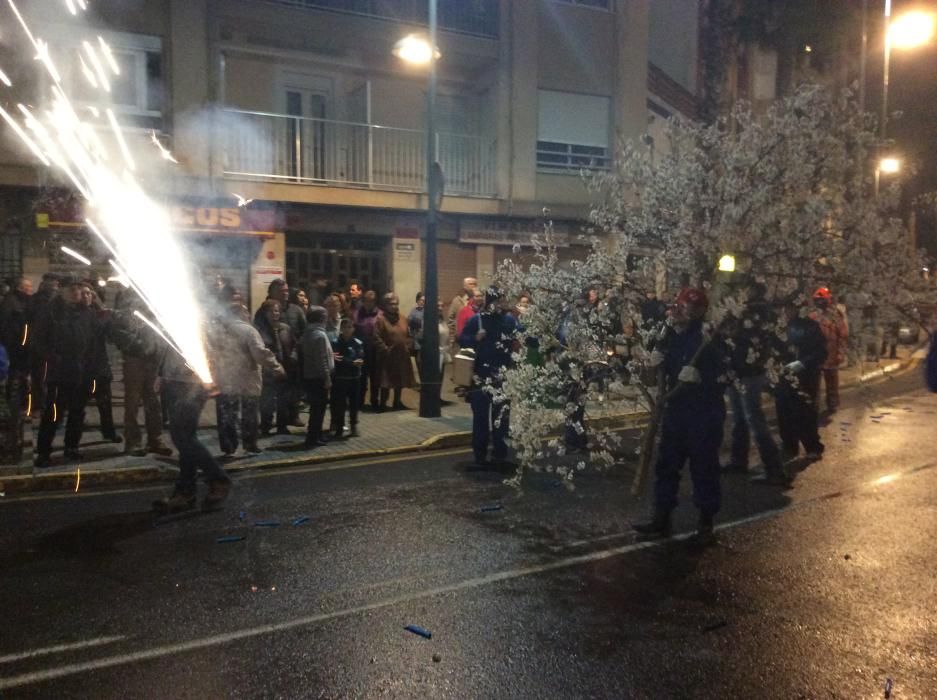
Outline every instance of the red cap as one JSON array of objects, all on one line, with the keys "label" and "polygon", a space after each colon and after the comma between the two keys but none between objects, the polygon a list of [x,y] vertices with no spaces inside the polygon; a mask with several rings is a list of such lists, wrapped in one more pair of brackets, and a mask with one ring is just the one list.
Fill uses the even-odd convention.
[{"label": "red cap", "polygon": [[703,290],[695,288],[685,288],[677,295],[675,302],[677,304],[702,306],[704,308],[708,308],[708,298]]},{"label": "red cap", "polygon": [[813,297],[815,299],[823,299],[829,301],[832,299],[832,295],[829,289],[825,287],[820,287],[814,292]]}]

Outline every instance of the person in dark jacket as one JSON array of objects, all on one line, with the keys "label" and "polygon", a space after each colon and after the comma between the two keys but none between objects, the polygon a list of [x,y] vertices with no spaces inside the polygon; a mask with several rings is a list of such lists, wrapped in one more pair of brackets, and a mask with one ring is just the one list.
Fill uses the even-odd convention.
[{"label": "person in dark jacket", "polygon": [[784,485],[790,480],[785,472],[776,442],[770,431],[762,406],[762,395],[770,388],[766,368],[769,361],[780,356],[782,348],[775,331],[777,319],[764,298],[765,286],[754,282],[749,286],[746,305],[731,334],[732,344],[730,359],[734,377],[727,389],[733,415],[732,441],[730,461],[724,471],[747,473],[750,442],[753,433],[765,472],[753,481]]},{"label": "person in dark jacket", "polygon": [[377,297],[375,291],[369,290],[363,294],[355,316],[355,325],[356,337],[364,344],[364,362],[359,393],[360,398],[359,407],[364,407],[366,392],[370,398],[370,406],[373,411],[379,411],[379,395],[381,384],[381,368],[375,342],[375,329],[377,320],[381,313],[377,305]]},{"label": "person in dark jacket", "polygon": [[503,380],[503,370],[511,365],[513,352],[516,348],[518,328],[516,320],[509,312],[510,304],[503,291],[492,286],[486,291],[484,311],[471,317],[464,326],[458,340],[460,347],[475,349],[474,373],[477,383],[467,393],[473,415],[472,446],[476,465],[485,466],[491,463],[488,458],[489,438],[492,443],[492,456],[495,462],[506,462],[508,450],[506,439],[509,433],[509,407],[500,399],[496,400],[485,387],[499,388]]},{"label": "person in dark jacket", "polygon": [[776,405],[782,449],[782,460],[787,461],[798,457],[800,445],[804,446],[807,458],[812,460],[821,459],[824,448],[819,436],[817,400],[821,373],[827,357],[827,341],[819,324],[814,320],[801,314],[799,308],[792,303],[787,305],[784,310],[787,323],[785,366],[776,396]]},{"label": "person in dark jacket", "polygon": [[266,348],[272,352],[286,373],[285,377],[264,369],[262,378],[263,382],[260,401],[260,431],[263,436],[269,435],[274,423],[274,412],[276,416],[276,434],[281,435],[290,435],[289,426],[291,414],[290,405],[294,390],[289,377],[296,377],[298,368],[297,343],[289,326],[282,322],[279,302],[267,299],[262,306],[259,320],[254,323]]},{"label": "person in dark jacket", "polygon": [[702,289],[686,288],[677,297],[673,317],[674,323],[661,343],[661,348],[651,353],[651,366],[663,364],[666,390],[669,396],[663,412],[659,452],[655,467],[654,512],[650,521],[634,524],[633,528],[642,535],[665,537],[671,533],[671,515],[678,502],[679,483],[683,466],[688,461],[693,487],[693,501],[699,510],[698,541],[704,545],[713,539],[713,520],[721,505],[719,452],[726,409],[723,396],[724,386],[721,380],[728,368],[724,352],[719,341],[707,341],[703,334],[703,319],[708,307],[708,300]]},{"label": "person in dark jacket", "polygon": [[6,348],[9,360],[9,369],[4,398],[9,410],[9,419],[3,422],[3,462],[18,463],[22,456],[24,414],[31,412],[30,383],[30,350],[31,346],[30,325],[32,310],[32,282],[27,278],[19,278],[11,292],[6,295],[0,305],[0,343]]},{"label": "person in dark jacket", "polygon": [[[58,298],[62,279],[59,275],[52,273],[47,273],[43,276],[38,288],[31,301],[31,310],[30,323],[36,328],[39,322],[54,299]],[[30,363],[31,381],[30,388],[33,410],[41,410],[46,405],[45,394],[47,371],[47,367],[41,352],[30,351]]]},{"label": "person in dark jacket", "polygon": [[345,414],[347,409],[350,428],[349,437],[358,437],[358,403],[360,396],[359,386],[362,366],[364,362],[364,347],[362,342],[354,336],[354,325],[351,319],[346,318],[341,321],[339,338],[331,344],[335,355],[335,374],[331,394],[331,422],[334,438],[339,439],[344,437]]},{"label": "person in dark jacket", "polygon": [[104,308],[93,286],[89,282],[82,285],[82,302],[93,314],[94,326],[92,358],[84,381],[90,385],[89,394],[99,411],[100,431],[104,440],[114,443],[120,443],[124,440],[116,432],[113,416],[113,404],[111,387],[113,376],[108,354],[107,343],[112,333],[113,320],[111,312]]},{"label": "person in dark jacket", "polygon": [[93,312],[83,304],[81,282],[69,280],[65,285],[61,296],[54,299],[44,310],[37,323],[35,340],[37,353],[47,368],[45,397],[37,441],[37,453],[35,465],[40,468],[49,466],[53,439],[64,413],[68,415],[65,436],[65,457],[69,460],[79,460],[81,456],[78,450],[84,427],[84,414],[90,391],[90,383],[84,380],[90,375],[94,359],[95,318]]}]

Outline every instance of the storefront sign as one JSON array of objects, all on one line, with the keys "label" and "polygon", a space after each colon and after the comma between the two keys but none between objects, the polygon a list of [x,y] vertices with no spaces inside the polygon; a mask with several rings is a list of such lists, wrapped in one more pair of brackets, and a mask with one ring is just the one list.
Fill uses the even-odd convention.
[{"label": "storefront sign", "polygon": [[286,279],[285,269],[281,266],[256,266],[252,268],[253,270],[254,284],[267,285],[278,279]]},{"label": "storefront sign", "polygon": [[276,211],[272,209],[247,207],[214,207],[175,205],[170,210],[174,228],[180,231],[247,235],[270,236],[276,231]]},{"label": "storefront sign", "polygon": [[395,260],[404,261],[411,261],[416,259],[416,244],[408,242],[395,242],[394,247],[394,254]]},{"label": "storefront sign", "polygon": [[[534,237],[544,240],[544,228],[542,222],[535,221],[486,220],[464,222],[460,225],[459,236],[459,242],[488,245],[509,246],[531,246]],[[556,246],[563,247],[569,246],[569,233],[568,226],[564,224],[555,224],[553,232],[553,241]]]}]

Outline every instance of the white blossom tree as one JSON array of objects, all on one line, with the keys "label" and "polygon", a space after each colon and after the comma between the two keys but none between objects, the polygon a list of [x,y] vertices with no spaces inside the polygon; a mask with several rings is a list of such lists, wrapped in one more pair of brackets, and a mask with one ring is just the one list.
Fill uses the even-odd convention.
[{"label": "white blossom tree", "polygon": [[[532,305],[522,318],[527,346],[507,373],[499,398],[511,401],[511,433],[521,466],[554,470],[567,479],[588,465],[611,465],[616,442],[615,424],[589,431],[589,451],[573,465],[569,459],[553,459],[567,451],[559,432],[582,433],[585,419],[654,406],[646,361],[656,330],[642,325],[639,309],[647,291],[674,290],[686,283],[710,288],[710,325],[718,329],[725,320],[737,316],[743,300],[735,283],[739,277],[764,283],[770,300],[808,300],[815,287],[826,286],[848,306],[853,329],[860,329],[863,311],[911,315],[921,290],[921,260],[897,211],[900,184],[894,181],[875,195],[872,184],[873,160],[877,152],[874,118],[861,112],[848,92],[832,94],[820,86],[807,84],[757,117],[744,102],[710,126],[675,119],[668,122],[664,144],[622,143],[611,171],[584,174],[595,201],[590,220],[596,234],[589,255],[568,265],[561,264],[548,227],[537,247],[535,262],[525,267],[505,260],[498,275],[511,294],[529,293]],[[717,274],[716,263],[725,253],[735,257],[738,272],[732,275]],[[586,301],[588,287],[598,292],[597,304]]]}]

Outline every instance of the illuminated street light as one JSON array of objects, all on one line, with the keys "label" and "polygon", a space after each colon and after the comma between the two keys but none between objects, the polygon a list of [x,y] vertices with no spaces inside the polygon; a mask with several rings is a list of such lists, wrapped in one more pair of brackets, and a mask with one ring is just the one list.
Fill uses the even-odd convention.
[{"label": "illuminated street light", "polygon": [[721,272],[734,272],[736,268],[736,262],[734,256],[727,254],[721,257],[718,264],[718,270]]},{"label": "illuminated street light", "polygon": [[892,157],[885,157],[880,160],[879,169],[883,174],[897,174],[900,170],[901,164],[899,159]]},{"label": "illuminated street light", "polygon": [[935,18],[933,14],[921,11],[910,11],[891,21],[889,30],[891,47],[902,49],[913,48],[928,43],[935,34]]},{"label": "illuminated street light", "polygon": [[[394,47],[393,54],[405,62],[415,65],[429,65],[432,55],[431,43],[426,37],[416,34],[410,34],[397,42]],[[438,61],[441,55],[437,47],[435,53],[435,57]]]}]

